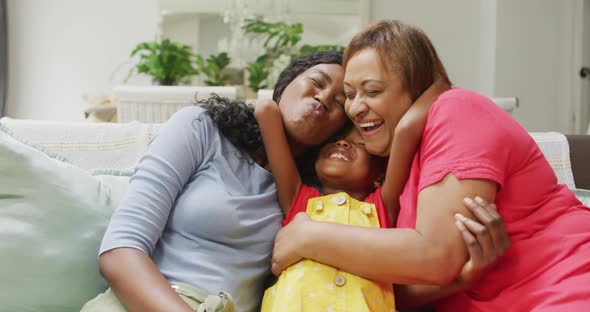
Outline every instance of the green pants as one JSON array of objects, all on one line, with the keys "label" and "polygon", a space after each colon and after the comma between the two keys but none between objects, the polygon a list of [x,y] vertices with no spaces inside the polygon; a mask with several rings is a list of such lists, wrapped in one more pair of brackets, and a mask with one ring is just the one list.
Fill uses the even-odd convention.
[{"label": "green pants", "polygon": [[[176,293],[190,306],[198,312],[235,312],[234,304],[230,295],[224,292],[219,293],[219,295],[210,295],[189,285],[175,282],[170,282],[171,286],[175,289]],[[99,295],[85,304],[81,311],[82,312],[125,312],[127,311],[117,298],[110,288],[104,293]]]}]

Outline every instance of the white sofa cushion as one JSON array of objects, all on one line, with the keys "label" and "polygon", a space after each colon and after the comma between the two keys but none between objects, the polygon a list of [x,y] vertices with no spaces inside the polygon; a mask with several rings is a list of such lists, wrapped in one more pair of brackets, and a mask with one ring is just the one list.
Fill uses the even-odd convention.
[{"label": "white sofa cushion", "polygon": [[14,119],[3,117],[0,121],[0,125],[4,130],[15,137],[38,146],[42,146],[46,151],[59,155],[78,167],[89,170],[103,169],[108,170],[115,170],[134,169],[146,149],[149,142],[162,124],[149,124],[134,122],[124,124],[104,123],[81,123],[46,121],[26,120]]},{"label": "white sofa cushion", "polygon": [[[156,132],[161,128],[162,124],[149,124],[134,122],[123,124],[103,123],[99,124],[89,123],[70,123],[47,121],[18,120],[4,117],[0,121],[0,125],[9,130],[14,136],[25,139],[65,158],[70,162],[82,168],[89,170],[103,169],[110,170],[133,169],[137,164],[147,145]],[[567,185],[571,188],[575,187],[571,166],[568,141],[564,135],[556,132],[543,132],[541,133],[530,133],[532,137],[537,143],[554,170],[559,182]]]},{"label": "white sofa cushion", "polygon": [[575,188],[575,186],[570,158],[570,153],[569,144],[565,135],[557,132],[531,132],[530,134],[537,144],[553,169],[560,184],[565,184],[571,188]]},{"label": "white sofa cushion", "polygon": [[580,189],[573,189],[573,191],[576,196],[586,207],[590,207],[590,190]]}]

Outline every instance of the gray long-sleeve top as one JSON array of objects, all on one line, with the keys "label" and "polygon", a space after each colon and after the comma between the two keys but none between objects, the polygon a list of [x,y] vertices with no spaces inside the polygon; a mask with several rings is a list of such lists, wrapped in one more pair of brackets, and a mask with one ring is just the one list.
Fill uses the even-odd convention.
[{"label": "gray long-sleeve top", "polygon": [[188,107],[177,112],[158,133],[149,146],[130,181],[128,190],[111,219],[100,248],[100,254],[115,248],[128,247],[139,249],[149,255],[165,277],[170,281],[183,282],[216,295],[221,290],[229,292],[233,297],[238,311],[254,311],[258,306],[263,294],[264,283],[270,273],[270,261],[275,235],[281,226],[282,214],[277,200],[274,180],[271,174],[252,161],[250,157],[240,151],[223,136],[202,107]]}]

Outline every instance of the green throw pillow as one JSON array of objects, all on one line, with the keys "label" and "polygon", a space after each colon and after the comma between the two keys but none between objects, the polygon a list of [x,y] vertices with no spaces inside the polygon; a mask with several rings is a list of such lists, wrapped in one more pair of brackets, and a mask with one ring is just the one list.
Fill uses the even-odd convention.
[{"label": "green throw pillow", "polygon": [[106,289],[106,284],[99,274],[97,257],[99,245],[113,210],[126,189],[129,178],[125,173],[118,176],[105,172],[94,175],[12,137],[6,130],[0,127],[0,311],[79,311],[83,304]]}]

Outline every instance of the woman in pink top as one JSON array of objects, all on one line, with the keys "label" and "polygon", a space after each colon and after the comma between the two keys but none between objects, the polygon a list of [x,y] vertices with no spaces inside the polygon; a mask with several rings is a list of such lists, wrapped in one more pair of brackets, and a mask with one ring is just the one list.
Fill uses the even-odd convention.
[{"label": "woman in pink top", "polygon": [[[272,271],[276,273],[299,259],[308,258],[331,265],[367,278],[399,284],[422,284],[445,285],[454,279],[467,259],[468,253],[459,232],[450,221],[475,214],[485,221],[493,211],[480,208],[468,209],[460,204],[478,202],[495,202],[513,245],[471,289],[442,299],[436,293],[437,286],[407,286],[395,288],[399,306],[412,306],[434,301],[439,311],[586,311],[590,309],[590,210],[581,204],[566,186],[558,184],[555,174],[536,144],[523,127],[490,100],[470,90],[454,88],[443,93],[430,107],[420,145],[414,157],[407,184],[400,198],[400,209],[396,229],[370,229],[311,221],[306,215],[300,214],[276,236]],[[406,126],[398,124],[416,98],[436,80],[449,81],[444,68],[427,36],[421,30],[396,21],[382,21],[371,26],[355,36],[347,47],[344,61],[345,73],[346,112],[363,135],[368,152],[378,155],[387,156],[395,133]],[[481,244],[489,247],[506,243],[500,238],[482,236]]]}]

